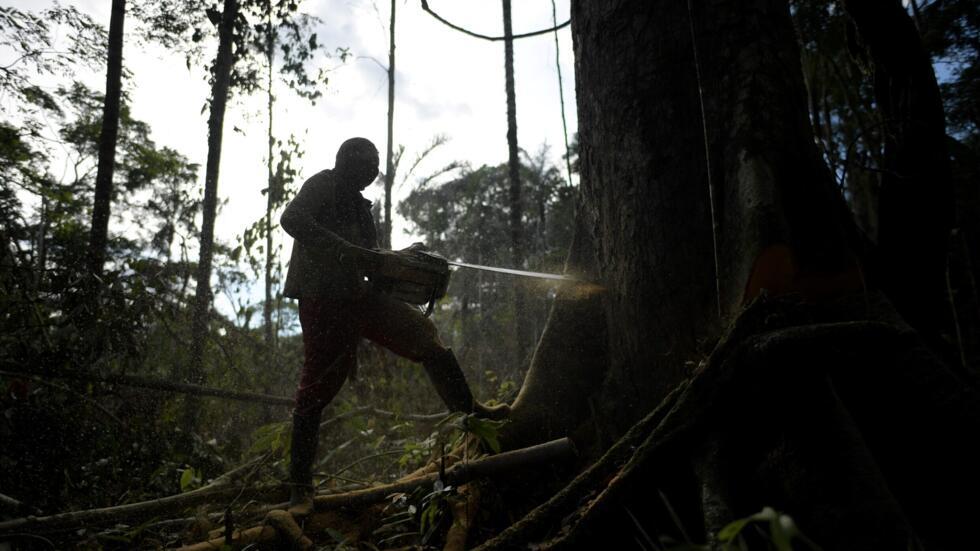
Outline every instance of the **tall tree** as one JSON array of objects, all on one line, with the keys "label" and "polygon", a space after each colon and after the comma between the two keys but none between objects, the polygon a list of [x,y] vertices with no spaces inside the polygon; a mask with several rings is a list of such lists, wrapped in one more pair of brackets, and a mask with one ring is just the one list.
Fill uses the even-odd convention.
[{"label": "tall tree", "polygon": [[[106,90],[99,144],[98,163],[89,244],[89,270],[92,277],[97,281],[101,278],[106,257],[108,229],[111,207],[116,145],[119,125],[119,118],[122,88],[122,63],[124,24],[126,5],[125,0],[113,0],[111,10],[107,55]],[[93,283],[93,288],[98,289],[98,283]]]},{"label": "tall tree", "polygon": [[[218,26],[218,51],[211,67],[211,87],[208,154],[205,179],[204,210],[192,325],[194,340],[191,347],[191,357],[184,378],[201,383],[205,375],[203,360],[209,335],[207,330],[211,303],[210,281],[214,247],[214,221],[217,209],[217,189],[223,123],[226,106],[232,91],[247,94],[262,91],[264,80],[268,85],[267,94],[272,94],[271,79],[277,44],[282,58],[279,71],[289,89],[301,97],[313,102],[322,95],[327,79],[327,68],[318,62],[331,57],[318,42],[315,27],[320,19],[298,11],[299,3],[289,0],[226,0],[221,14],[210,8],[204,11],[207,18]],[[271,292],[274,249],[271,244],[271,211],[280,206],[284,198],[282,178],[293,174],[288,160],[297,153],[294,147],[292,152],[284,152],[266,190],[268,211],[255,228],[250,228],[245,239],[247,247],[258,236],[265,238],[265,275],[270,299],[266,308],[272,308]],[[198,20],[191,25],[180,26],[183,31],[193,27],[192,40],[200,40],[204,33]],[[339,57],[344,61],[348,54],[346,49],[338,48]],[[271,329],[271,310],[265,310],[267,325]],[[268,169],[272,166],[274,153],[270,153]],[[282,144],[282,140],[276,140],[269,145]],[[274,333],[266,336],[274,341]],[[291,139],[289,145],[296,146]]]},{"label": "tall tree", "polygon": [[[273,316],[277,301],[275,290],[277,265],[277,248],[273,221],[276,212],[288,199],[285,186],[297,175],[291,163],[303,154],[292,134],[286,141],[276,137],[274,123],[277,100],[275,89],[277,71],[284,91],[294,93],[314,104],[323,92],[323,86],[326,82],[324,69],[314,78],[308,72],[324,58],[332,57],[318,44],[315,25],[321,21],[317,18],[297,11],[297,3],[279,0],[262,0],[244,6],[256,17],[260,11],[265,24],[256,24],[254,35],[246,40],[250,48],[242,54],[245,66],[253,65],[251,57],[264,59],[267,118],[267,187],[262,191],[266,196],[266,211],[261,221],[247,229],[242,239],[248,249],[257,238],[264,237],[264,266],[262,270],[265,297],[263,307],[264,337],[269,366],[275,356],[276,326]],[[238,85],[248,91],[254,83],[250,76],[253,72],[250,67],[242,71]],[[348,56],[345,49],[339,48],[338,53],[342,61]],[[241,32],[249,32],[245,26],[240,26]]]},{"label": "tall tree", "polygon": [[217,188],[220,164],[224,119],[229,93],[234,56],[233,49],[235,24],[239,11],[239,0],[224,0],[219,27],[219,43],[212,67],[212,80],[208,126],[208,149],[205,171],[205,184],[199,258],[196,275],[196,287],[192,323],[193,338],[190,359],[184,378],[193,383],[204,383],[203,357],[208,338],[208,325],[211,303],[211,287],[210,283],[213,254],[214,229],[217,206]]},{"label": "tall tree", "polygon": [[387,72],[388,84],[387,138],[386,163],[384,186],[385,195],[384,202],[384,224],[381,246],[387,248],[391,247],[392,225],[392,203],[391,199],[395,168],[394,157],[393,127],[395,91],[395,47],[396,0],[391,0],[389,26],[389,51]]},{"label": "tall tree", "polygon": [[[444,24],[458,31],[473,37],[491,41],[503,41],[505,46],[505,88],[507,100],[507,118],[508,162],[510,182],[510,194],[509,200],[511,225],[510,230],[511,260],[516,267],[524,265],[526,252],[524,240],[525,232],[521,224],[522,216],[520,166],[516,119],[516,95],[514,86],[513,47],[513,40],[535,36],[558,30],[568,25],[569,21],[547,29],[514,35],[512,29],[511,6],[510,0],[502,0],[504,34],[500,36],[490,36],[474,32],[452,23],[430,9],[426,0],[422,0],[422,9]],[[515,341],[517,345],[518,362],[523,362],[530,349],[531,334],[528,321],[523,315],[526,302],[526,290],[517,284],[514,288],[515,322]]]},{"label": "tall tree", "polygon": [[[856,261],[849,238],[853,228],[844,202],[813,145],[805,110],[799,110],[804,93],[794,35],[778,10],[767,8],[774,29],[761,37],[752,36],[759,30],[734,14],[732,19],[747,26],[738,33],[714,34],[724,17],[695,16],[692,34],[684,4],[644,8],[622,1],[625,12],[674,21],[660,32],[644,31],[638,44],[629,32],[616,32],[600,40],[597,33],[607,33],[599,24],[626,25],[626,20],[581,3],[573,5],[573,34],[576,38],[577,89],[589,91],[579,95],[579,156],[585,200],[579,214],[595,232],[597,269],[607,290],[604,305],[609,334],[610,399],[599,401],[606,407],[622,411],[607,418],[629,423],[634,414],[654,406],[690,369],[675,358],[696,355],[741,308],[764,288],[771,294],[818,286],[816,274],[828,274],[827,287],[855,285]],[[755,67],[771,66],[785,76],[765,78],[755,74]],[[706,156],[703,128],[707,129],[710,156]],[[694,35],[702,57],[696,65]],[[828,276],[838,273],[846,275],[838,282]],[[698,87],[703,87],[703,114]],[[576,33],[576,13],[581,24]]]},{"label": "tall tree", "polygon": [[266,239],[265,247],[264,294],[263,313],[265,348],[267,365],[271,368],[275,349],[275,332],[272,318],[273,310],[273,270],[275,259],[273,247],[272,219],[278,198],[282,194],[276,192],[280,187],[274,172],[274,113],[275,97],[273,92],[276,33],[273,24],[273,0],[268,0],[266,8],[267,76],[267,115],[268,119],[267,138],[267,176],[265,226],[264,230]]},{"label": "tall tree", "polygon": [[[520,164],[517,131],[516,98],[514,77],[513,38],[510,0],[502,0],[503,15],[505,63],[505,85],[507,109],[507,132],[510,218],[510,238],[512,250],[512,262],[515,267],[520,268],[524,265],[525,257],[524,229],[522,223],[522,210]],[[522,363],[530,347],[530,335],[525,314],[526,294],[524,287],[519,284],[514,286],[514,323],[517,346],[517,361]]]}]

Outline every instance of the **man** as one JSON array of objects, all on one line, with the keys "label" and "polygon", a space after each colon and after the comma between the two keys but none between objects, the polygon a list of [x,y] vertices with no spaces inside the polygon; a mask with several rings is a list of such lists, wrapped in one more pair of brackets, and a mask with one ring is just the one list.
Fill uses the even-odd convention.
[{"label": "man", "polygon": [[414,307],[372,290],[369,283],[370,271],[364,266],[377,265],[379,258],[398,253],[377,250],[377,235],[370,209],[371,203],[362,197],[361,191],[376,180],[379,170],[379,155],[374,145],[365,138],[353,138],[344,142],[338,150],[334,169],[321,171],[306,181],[282,214],[281,226],[295,239],[283,295],[299,300],[299,313],[303,334],[305,360],[295,398],[292,433],[290,473],[291,494],[290,511],[297,515],[307,514],[312,508],[312,465],[316,452],[321,411],[337,394],[356,362],[356,351],[359,340],[365,337],[408,359],[421,362],[438,394],[451,411],[459,411],[492,418],[503,418],[510,412],[508,406],[487,407],[475,401],[453,353],[440,342],[434,325]]}]

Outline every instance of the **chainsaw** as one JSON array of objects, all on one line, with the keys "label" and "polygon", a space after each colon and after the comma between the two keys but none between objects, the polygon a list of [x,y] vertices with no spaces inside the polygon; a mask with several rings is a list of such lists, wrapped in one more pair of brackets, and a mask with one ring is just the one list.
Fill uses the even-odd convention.
[{"label": "chainsaw", "polygon": [[571,281],[575,279],[565,275],[536,272],[472,264],[448,260],[440,255],[414,247],[385,255],[384,261],[380,262],[369,278],[374,289],[410,304],[425,306],[425,316],[431,315],[436,302],[446,295],[451,272],[449,266],[527,277],[560,281]]}]

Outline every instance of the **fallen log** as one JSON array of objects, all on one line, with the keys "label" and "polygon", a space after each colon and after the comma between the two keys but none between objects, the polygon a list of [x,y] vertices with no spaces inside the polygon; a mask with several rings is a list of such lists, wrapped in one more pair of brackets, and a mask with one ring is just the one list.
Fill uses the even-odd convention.
[{"label": "fallen log", "polygon": [[260,393],[227,390],[186,383],[182,383],[142,376],[121,374],[107,375],[97,375],[91,373],[47,370],[41,371],[26,371],[2,370],[0,374],[11,376],[42,377],[121,385],[125,386],[176,393],[211,397],[223,399],[284,406],[292,406],[294,402],[293,398],[269,395]]},{"label": "fallen log", "polygon": [[38,510],[32,506],[21,501],[4,494],[0,494],[0,512],[15,514],[38,514]]},{"label": "fallen log", "polygon": [[[532,465],[541,464],[573,457],[576,453],[574,445],[568,437],[483,458],[470,462],[456,464],[446,470],[443,482],[448,485],[460,485],[477,478],[501,475]],[[354,508],[373,504],[384,500],[392,494],[410,492],[421,486],[434,483],[439,477],[438,472],[425,475],[385,485],[339,494],[316,496],[314,503],[316,512],[345,507]]]},{"label": "fallen log", "polygon": [[683,382],[672,391],[657,408],[637,423],[596,462],[580,474],[564,488],[547,501],[538,506],[518,521],[493,538],[480,545],[477,551],[493,551],[521,547],[525,542],[533,540],[547,530],[553,528],[560,518],[566,515],[624,464],[628,462],[633,453],[640,444],[644,442],[650,432],[663,421],[687,387],[687,383]]},{"label": "fallen log", "polygon": [[281,484],[242,487],[229,485],[205,487],[185,493],[141,502],[102,508],[69,512],[45,516],[29,516],[0,522],[0,537],[16,532],[42,533],[62,531],[86,526],[151,518],[155,516],[226,499],[233,499],[239,496],[250,499],[259,498],[280,500],[286,493],[286,486]]}]

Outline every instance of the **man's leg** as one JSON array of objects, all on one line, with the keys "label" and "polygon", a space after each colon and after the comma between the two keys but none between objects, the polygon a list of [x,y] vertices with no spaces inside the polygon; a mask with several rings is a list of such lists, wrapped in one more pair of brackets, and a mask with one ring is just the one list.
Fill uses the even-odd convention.
[{"label": "man's leg", "polygon": [[336,304],[326,303],[313,299],[300,299],[299,310],[304,346],[304,363],[295,398],[290,456],[290,511],[299,516],[308,514],[312,509],[312,499],[314,491],[312,483],[312,466],[316,456],[320,418],[322,410],[339,392],[354,362],[358,337],[354,323],[347,323],[343,318],[344,313]]},{"label": "man's leg", "polygon": [[475,400],[463,373],[452,351],[443,345],[431,320],[410,305],[383,295],[371,295],[364,303],[364,308],[361,313],[363,336],[408,359],[422,363],[437,393],[450,410],[477,414],[484,417],[499,419],[509,415],[509,407],[505,405],[488,407]]}]

